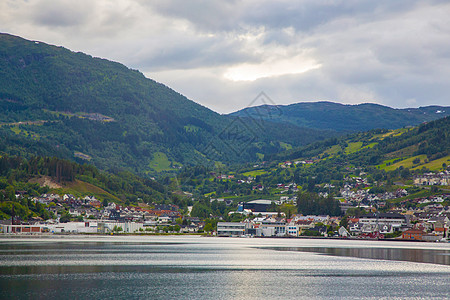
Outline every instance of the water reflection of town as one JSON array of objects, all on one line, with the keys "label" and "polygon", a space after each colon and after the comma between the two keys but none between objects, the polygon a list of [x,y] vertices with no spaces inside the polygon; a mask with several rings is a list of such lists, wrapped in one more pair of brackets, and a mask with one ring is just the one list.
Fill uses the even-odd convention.
[{"label": "water reflection of town", "polygon": [[340,248],[318,247],[295,247],[283,248],[272,248],[271,249],[283,251],[292,251],[311,252],[334,256],[339,256],[386,260],[405,261],[427,263],[446,265],[450,265],[450,250],[413,249],[397,248]]}]

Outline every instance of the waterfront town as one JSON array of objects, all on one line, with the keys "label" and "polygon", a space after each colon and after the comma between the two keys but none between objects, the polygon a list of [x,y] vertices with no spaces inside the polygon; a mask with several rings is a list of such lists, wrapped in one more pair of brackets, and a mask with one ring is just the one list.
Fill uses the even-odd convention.
[{"label": "waterfront town", "polygon": [[[138,206],[126,206],[99,200],[92,196],[79,197],[69,194],[44,194],[38,197],[26,198],[25,192],[17,192],[16,197],[42,205],[52,217],[46,221],[37,216],[25,221],[17,217],[0,221],[0,233],[9,235],[26,234],[202,234],[210,236],[247,237],[303,237],[412,240],[433,242],[447,240],[450,223],[450,207],[442,205],[450,201],[450,194],[444,194],[412,199],[405,198],[408,194],[406,189],[399,189],[394,192],[375,194],[369,193],[367,189],[359,188],[365,186],[365,177],[356,177],[339,189],[342,197],[340,204],[342,216],[289,214],[272,208],[287,204],[297,206],[297,198],[295,194],[281,196],[279,200],[269,200],[261,199],[237,203],[219,198],[209,200],[213,204],[221,203],[233,209],[228,214],[228,219],[220,216],[203,219],[196,216],[191,216],[192,205],[186,211],[173,204],[160,204],[154,203]],[[415,186],[448,185],[449,174],[447,171],[435,174],[431,173],[414,177]],[[380,212],[379,208],[386,208],[386,203],[390,203],[391,207]],[[400,197],[402,201],[392,202]],[[296,184],[289,184],[290,188]]]},{"label": "waterfront town", "polygon": [[2,0],[0,10],[0,299],[180,299],[450,299],[450,23],[450,1],[109,1]]}]

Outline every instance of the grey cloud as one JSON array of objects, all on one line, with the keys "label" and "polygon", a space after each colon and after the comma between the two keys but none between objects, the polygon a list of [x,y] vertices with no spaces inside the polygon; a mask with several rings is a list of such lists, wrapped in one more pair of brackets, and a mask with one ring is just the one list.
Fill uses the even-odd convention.
[{"label": "grey cloud", "polygon": [[239,16],[241,13],[242,5],[242,1],[213,1],[203,0],[181,1],[173,0],[153,1],[151,2],[143,0],[141,2],[143,6],[149,7],[157,13],[173,18],[184,19],[195,25],[198,30],[205,32],[212,32],[224,30],[235,30],[238,25],[239,27]]},{"label": "grey cloud", "polygon": [[248,26],[264,26],[274,29],[292,27],[299,31],[309,31],[319,26],[341,18],[361,18],[367,20],[384,17],[403,11],[411,10],[417,1],[404,0],[398,1],[373,1],[369,0],[361,1],[342,0],[336,1],[318,1],[314,0],[292,1],[288,0],[282,1],[206,1],[202,0],[186,1],[167,0],[156,2],[143,2],[159,13],[172,17],[186,20],[192,23],[201,31],[238,31]]},{"label": "grey cloud", "polygon": [[[208,43],[201,39],[187,40],[180,37],[179,41],[183,41],[188,46],[180,44],[163,51],[154,58],[149,65],[162,64],[169,62],[170,66],[181,61],[182,67],[236,63],[251,59],[252,55],[238,50],[242,47],[238,42],[233,43],[233,48],[221,46],[223,39],[228,39],[227,34],[222,31],[227,29],[230,34],[238,34],[263,25],[265,29],[265,34],[259,49],[264,52],[264,46],[272,44],[280,45],[290,49],[292,53],[309,46],[308,41],[310,35],[317,35],[319,40],[315,47],[319,48],[328,43],[323,40],[328,38],[326,30],[346,30],[346,28],[338,28],[346,21],[339,23],[338,20],[352,20],[351,26],[358,26],[362,23],[368,23],[371,19],[386,18],[396,13],[409,11],[414,7],[414,3],[410,1],[335,1],[331,5],[327,2],[315,1],[302,1],[298,2],[286,1],[241,1],[237,2],[207,1],[182,2],[176,1],[161,1],[146,3],[155,11],[164,15],[189,21],[199,32],[213,32],[217,37]],[[332,43],[332,50],[342,47],[346,50],[354,45],[355,39],[347,36],[348,45],[342,45],[345,41]],[[286,34],[286,28],[292,28],[294,35]],[[327,24],[332,24],[333,28],[327,28]],[[315,29],[314,33],[308,33],[313,28]],[[366,42],[370,45],[369,39],[365,38]],[[216,55],[209,55],[213,50]]]},{"label": "grey cloud", "polygon": [[82,2],[76,1],[46,1],[44,0],[33,3],[28,7],[31,11],[29,12],[36,24],[48,26],[61,26],[63,27],[79,25],[84,23],[90,15],[91,11],[89,6]]},{"label": "grey cloud", "polygon": [[[133,58],[133,64],[137,67],[143,68],[143,71],[154,71],[172,69],[194,69],[204,67],[213,67],[242,62],[257,61],[258,59],[254,57],[252,53],[243,52],[240,46],[239,42],[219,36],[213,37],[187,37],[180,34],[175,34],[167,38],[163,38],[157,41],[159,45],[151,45],[154,41],[141,41],[131,47],[143,50]],[[145,51],[146,48],[150,50]]]}]

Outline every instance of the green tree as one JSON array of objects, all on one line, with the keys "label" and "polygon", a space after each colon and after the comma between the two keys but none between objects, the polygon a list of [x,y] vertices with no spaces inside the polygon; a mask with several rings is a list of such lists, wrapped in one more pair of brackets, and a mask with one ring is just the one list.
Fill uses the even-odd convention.
[{"label": "green tree", "polygon": [[203,204],[199,202],[195,203],[191,212],[191,216],[194,217],[204,218],[208,218],[212,212],[210,208],[204,204]]},{"label": "green tree", "polygon": [[285,214],[286,218],[290,219],[292,215],[296,214],[297,212],[297,207],[291,204],[282,204],[281,207],[281,211]]},{"label": "green tree", "polygon": [[431,190],[432,193],[437,193],[439,191],[439,187],[434,185],[433,185],[430,190]]},{"label": "green tree", "polygon": [[207,223],[204,227],[204,231],[206,232],[210,232],[214,231],[213,225],[211,223]]},{"label": "green tree", "polygon": [[5,190],[6,198],[10,200],[11,201],[15,201],[16,199],[15,194],[15,190],[13,186],[9,185],[8,185]]},{"label": "green tree", "polygon": [[63,212],[60,218],[60,222],[62,223],[66,223],[70,221],[71,219],[71,215],[66,211],[67,212]]},{"label": "green tree", "polygon": [[411,174],[410,175],[410,170],[407,168],[403,168],[405,169],[401,170],[400,174],[403,179],[407,179],[410,178]]},{"label": "green tree", "polygon": [[120,226],[115,225],[113,228],[113,232],[119,233],[119,232],[123,231],[123,228]]},{"label": "green tree", "polygon": [[346,228],[348,227],[348,218],[349,217],[346,216],[342,217],[342,218],[339,224],[339,225]]},{"label": "green tree", "polygon": [[355,208],[349,208],[346,213],[346,215],[351,216],[359,217],[360,216],[366,213],[367,212],[363,209],[358,207],[353,207]]}]

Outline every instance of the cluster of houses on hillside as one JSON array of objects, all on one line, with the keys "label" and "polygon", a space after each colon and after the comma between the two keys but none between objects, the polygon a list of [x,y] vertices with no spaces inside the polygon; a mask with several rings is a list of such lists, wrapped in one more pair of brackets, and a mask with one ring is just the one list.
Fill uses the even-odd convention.
[{"label": "cluster of houses on hillside", "polygon": [[283,168],[290,168],[296,165],[301,164],[312,164],[315,162],[312,160],[298,160],[296,161],[286,161],[280,164],[280,167]]},{"label": "cluster of houses on hillside", "polygon": [[278,189],[281,189],[280,193],[284,193],[289,191],[290,190],[295,193],[299,191],[298,185],[295,183],[289,183],[285,184],[281,183],[278,183],[277,186]]},{"label": "cluster of houses on hillside", "polygon": [[365,189],[359,189],[355,191],[350,188],[347,184],[340,192],[343,198],[348,201],[355,201],[360,202],[366,200],[370,202],[378,200],[389,200],[407,196],[408,194],[407,190],[400,188],[393,192],[388,192],[377,194],[373,194],[369,193],[369,190]]},{"label": "cluster of houses on hillside", "polygon": [[390,200],[406,196],[409,194],[405,189],[400,188],[393,192],[388,192],[376,194],[371,194],[368,189],[363,189],[353,190],[347,185],[340,190],[341,195],[344,199],[343,206],[347,208],[352,207],[359,207],[367,209],[374,207],[384,207],[387,200]]},{"label": "cluster of houses on hillside", "polygon": [[69,208],[69,213],[74,216],[84,215],[87,218],[101,218],[102,216],[100,209],[102,206],[102,202],[96,199],[94,196],[76,197],[71,194],[66,194],[62,196],[55,194],[44,194],[38,197],[33,197],[31,200],[36,203],[40,203],[46,205],[48,210],[56,216],[61,214],[61,212]]},{"label": "cluster of houses on hillside", "polygon": [[76,217],[80,216],[91,219],[111,220],[125,222],[147,221],[156,219],[157,218],[165,220],[172,221],[180,217],[179,208],[178,206],[171,204],[156,204],[154,203],[151,205],[152,209],[139,207],[119,205],[111,202],[104,206],[103,203],[92,196],[86,196],[82,198],[76,197],[70,194],[66,194],[62,197],[57,194],[44,194],[39,197],[32,198],[32,201],[41,203],[47,205],[47,209],[56,216],[60,216],[61,212],[67,208],[69,208],[69,213],[72,217]]},{"label": "cluster of houses on hillside", "polygon": [[417,185],[444,185],[449,186],[450,184],[450,171],[447,170],[442,172],[436,173],[427,173],[420,175],[414,177],[414,184]]},{"label": "cluster of houses on hillside", "polygon": [[[17,217],[7,220],[1,221],[0,226],[0,233],[40,233],[44,232],[57,233],[104,233],[113,232],[114,227],[121,228],[123,232],[148,231],[156,231],[159,227],[163,232],[166,227],[173,226],[182,217],[178,206],[171,204],[153,204],[148,207],[121,206],[111,202],[104,206],[102,202],[91,196],[79,198],[69,194],[62,196],[55,194],[44,194],[38,197],[32,198],[33,202],[47,205],[46,209],[53,214],[56,218],[44,222],[41,218],[34,218],[25,222]],[[197,218],[184,217],[183,224],[180,224],[179,232],[197,232],[203,228],[204,222]],[[69,222],[63,223],[61,218],[64,211],[68,211],[71,217],[79,217],[79,222]]]},{"label": "cluster of houses on hillside", "polygon": [[399,203],[399,207],[401,208],[405,208],[406,207],[411,206],[411,204],[426,204],[430,207],[435,207],[440,209],[443,208],[442,204],[445,200],[446,199],[450,199],[450,194],[444,194],[442,195],[438,195],[426,197],[411,199],[407,199],[403,200]]},{"label": "cluster of houses on hillside", "polygon": [[217,179],[223,180],[230,179],[234,179],[234,175],[219,174],[221,175],[217,175],[216,178]]}]

